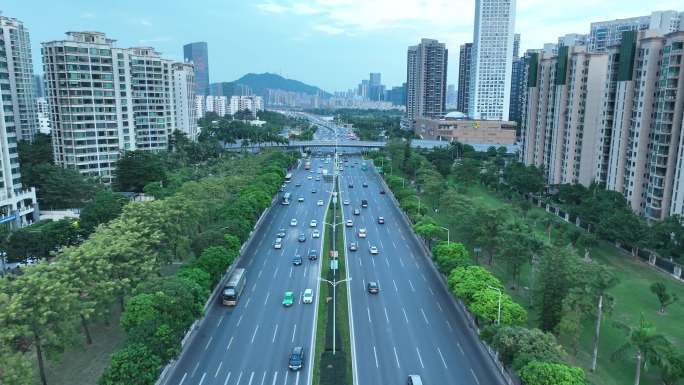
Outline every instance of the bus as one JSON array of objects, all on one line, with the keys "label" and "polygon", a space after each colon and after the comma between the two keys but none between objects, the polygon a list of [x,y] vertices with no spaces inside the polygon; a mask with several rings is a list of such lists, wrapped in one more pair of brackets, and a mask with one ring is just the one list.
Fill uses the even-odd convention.
[{"label": "bus", "polygon": [[287,173],[285,177],[285,183],[290,183],[292,181],[292,177],[293,177],[292,173]]},{"label": "bus", "polygon": [[310,160],[306,160],[304,164],[304,169],[306,170],[310,170],[311,168],[311,162]]},{"label": "bus", "polygon": [[237,268],[230,277],[228,283],[224,287],[221,297],[222,304],[226,306],[235,306],[237,303],[246,283],[246,277],[244,268]]},{"label": "bus", "polygon": [[283,205],[289,205],[290,203],[291,197],[291,193],[289,192],[285,192],[283,195],[281,203]]}]

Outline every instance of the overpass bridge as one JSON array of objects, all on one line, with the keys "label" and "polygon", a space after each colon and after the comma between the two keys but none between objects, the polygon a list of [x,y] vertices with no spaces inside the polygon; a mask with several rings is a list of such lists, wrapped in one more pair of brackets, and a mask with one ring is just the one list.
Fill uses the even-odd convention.
[{"label": "overpass bridge", "polygon": [[[225,150],[256,150],[264,148],[282,148],[293,149],[297,148],[301,150],[323,148],[352,148],[366,150],[371,149],[382,148],[386,146],[387,142],[381,141],[345,140],[319,140],[301,141],[293,140],[286,143],[254,143],[244,144],[240,141],[233,143],[224,143]],[[436,147],[446,147],[450,142],[433,140],[411,140],[411,148],[432,149]]]}]

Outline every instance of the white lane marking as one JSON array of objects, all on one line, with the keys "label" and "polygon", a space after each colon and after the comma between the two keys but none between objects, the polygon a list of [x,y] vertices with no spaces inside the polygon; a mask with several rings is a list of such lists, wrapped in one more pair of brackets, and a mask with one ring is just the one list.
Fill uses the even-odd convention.
[{"label": "white lane marking", "polygon": [[386,319],[386,322],[389,323],[389,319],[387,311],[387,309],[385,306],[384,311]]},{"label": "white lane marking", "polygon": [[298,385],[299,383],[300,372],[298,370],[296,373],[295,385]]},{"label": "white lane marking", "polygon": [[457,345],[462,354],[465,355],[465,351],[464,350],[460,344],[461,343],[457,342]]},{"label": "white lane marking", "polygon": [[420,310],[427,325],[428,324],[429,326],[429,322],[424,311],[422,307],[421,308]]},{"label": "white lane marking", "polygon": [[390,267],[390,264],[388,258],[384,258],[385,261],[388,268]]},{"label": "white lane marking", "polygon": [[195,375],[199,365],[199,362],[198,362],[192,372],[191,377],[195,377],[193,376]]},{"label": "white lane marking", "polygon": [[256,282],[253,286],[251,291],[254,292],[255,292],[257,286]]},{"label": "white lane marking", "polygon": [[239,375],[237,380],[236,385],[239,385],[241,378],[243,374],[242,370]]},{"label": "white lane marking", "polygon": [[249,297],[246,302],[245,307],[246,308],[248,307],[251,300],[251,297]]},{"label": "white lane marking", "polygon": [[248,385],[251,385],[253,380],[254,375],[254,371],[253,373],[252,371],[249,379]]},{"label": "white lane marking", "polygon": [[421,367],[421,368],[425,368],[424,367],[421,355],[419,350],[417,346],[416,349],[416,350],[418,357]]},{"label": "white lane marking", "polygon": [[289,278],[292,278],[293,271],[293,267],[291,267],[289,275]]},{"label": "white lane marking", "polygon": [[394,279],[392,280],[393,282],[393,284],[396,292],[398,292],[398,288],[396,283]]},{"label": "white lane marking", "polygon": [[287,384],[287,380],[289,375],[289,370],[287,371],[286,372],[285,378],[283,384]]},{"label": "white lane marking", "polygon": [[439,302],[436,302],[437,305],[440,311],[443,312],[443,310]]},{"label": "white lane marking", "polygon": [[223,321],[224,317],[225,319],[225,313],[220,319],[218,325],[217,323],[217,328],[220,326]]},{"label": "white lane marking", "polygon": [[444,367],[445,367],[446,370],[447,366],[447,365],[445,360],[439,347],[437,349],[441,359]]},{"label": "white lane marking", "polygon": [[266,266],[266,262],[269,260],[265,259],[262,265],[262,267],[265,267]]},{"label": "white lane marking", "polygon": [[372,256],[371,259],[372,262],[374,268],[375,266],[375,260]]},{"label": "white lane marking", "polygon": [[411,280],[409,279],[408,281],[412,291],[415,292],[415,289],[413,285]]},{"label": "white lane marking", "polygon": [[186,379],[187,373],[188,372],[185,372],[179,384],[180,385],[182,385],[185,379]]},{"label": "white lane marking", "polygon": [[379,364],[377,356],[377,354],[375,346],[373,346],[374,357],[375,357],[376,368],[379,368]]},{"label": "white lane marking", "polygon": [[257,276],[258,280],[261,276],[263,272],[263,269],[261,269],[258,274],[258,278]]},{"label": "white lane marking", "polygon": [[393,347],[396,363],[398,368],[401,368],[399,361],[397,352],[396,347]]},{"label": "white lane marking", "polygon": [[471,367],[470,371],[475,380],[478,385],[480,384],[478,379],[472,368]]},{"label": "white lane marking", "polygon": [[421,274],[421,278],[422,276],[423,280],[427,282],[427,280],[424,274],[422,272]]},{"label": "white lane marking", "polygon": [[400,263],[403,268],[405,267],[405,265],[402,258],[400,256],[399,259]]},{"label": "white lane marking", "polygon": [[397,249],[396,242],[395,244],[394,240],[392,240],[392,243],[395,249]]},{"label": "white lane marking", "polygon": [[417,261],[415,260],[414,259],[415,266],[416,264],[417,269],[420,269],[420,267]]},{"label": "white lane marking", "polygon": [[275,385],[278,377],[278,372],[276,372],[278,371],[274,372],[274,376],[273,378],[272,385]]},{"label": "white lane marking", "polygon": [[228,385],[227,384],[231,377],[231,372],[228,372],[227,376],[224,382],[224,385]]},{"label": "white lane marking", "polygon": [[308,267],[308,263],[307,265],[305,265],[304,274],[305,278],[307,275]]},{"label": "white lane marking", "polygon": [[359,267],[362,267],[362,260],[359,258],[357,259],[359,263]]},{"label": "white lane marking", "polygon": [[371,319],[370,312],[369,308],[367,306],[367,312],[369,323],[372,323]]},{"label": "white lane marking", "polygon": [[275,279],[277,275],[279,268],[280,267],[276,267],[275,272],[274,270],[273,278]]},{"label": "white lane marking", "polygon": [[433,288],[428,287],[429,289],[429,290],[434,297],[435,292],[434,294],[434,291],[431,289]]},{"label": "white lane marking", "polygon": [[278,329],[278,323],[277,325],[276,323],[275,328],[272,340],[273,344],[275,341]]},{"label": "white lane marking", "polygon": [[402,232],[401,235],[402,240],[406,241],[405,237],[404,236]]},{"label": "white lane marking", "polygon": [[379,240],[378,240],[380,244],[382,249],[384,249],[384,246],[380,238]]},{"label": "white lane marking", "polygon": [[243,317],[243,315],[241,315],[239,319],[237,325],[236,323],[236,327],[239,327],[242,319]]},{"label": "white lane marking", "polygon": [[230,348],[233,341],[234,336],[233,338],[232,335],[227,346],[226,350],[227,352]]},{"label": "white lane marking", "polygon": [[205,346],[205,349],[204,350],[206,351],[211,343],[213,339],[213,337],[212,335]]},{"label": "white lane marking", "polygon": [[267,295],[266,299],[265,297],[264,305],[266,305],[268,300],[270,296],[270,292],[268,292]]},{"label": "white lane marking", "polygon": [[407,315],[404,308],[402,306],[402,310],[406,323],[408,324],[409,322],[407,316]]},{"label": "white lane marking", "polygon": [[203,385],[202,384],[206,376],[206,372],[204,372],[200,380],[199,385]]},{"label": "white lane marking", "polygon": [[267,374],[266,371],[264,371],[261,382],[260,384],[263,385],[265,380],[266,374]]},{"label": "white lane marking", "polygon": [[446,321],[447,325],[450,331],[453,332],[453,329],[449,321],[447,319]]},{"label": "white lane marking", "polygon": [[294,342],[296,331],[297,326],[295,323],[293,330],[293,332],[291,342]]},{"label": "white lane marking", "polygon": [[222,366],[222,360],[219,364],[219,365],[217,369],[214,377],[216,378],[218,375]]},{"label": "white lane marking", "polygon": [[251,339],[251,342],[253,345],[255,337],[257,332],[259,328],[259,325],[257,325],[254,331],[253,335]]}]

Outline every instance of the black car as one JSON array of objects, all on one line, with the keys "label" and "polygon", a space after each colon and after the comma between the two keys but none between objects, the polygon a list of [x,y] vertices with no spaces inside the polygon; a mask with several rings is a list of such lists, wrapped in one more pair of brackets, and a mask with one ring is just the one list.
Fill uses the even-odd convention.
[{"label": "black car", "polygon": [[361,201],[361,204],[362,208],[367,208],[368,206],[368,201],[364,199],[364,200]]},{"label": "black car", "polygon": [[377,223],[380,224],[384,224],[385,222],[384,217],[380,216],[379,218],[378,216]]},{"label": "black car", "polygon": [[298,254],[294,256],[292,260],[293,265],[297,266],[302,264],[302,257]]},{"label": "black car", "polygon": [[367,285],[367,289],[370,294],[375,294],[379,293],[379,287],[376,281],[369,281]]},{"label": "black car", "polygon": [[301,242],[305,242],[306,240],[306,235],[304,233],[300,233],[298,237],[298,241]]},{"label": "black car", "polygon": [[367,188],[368,186],[368,185],[365,181],[362,185],[362,187]]},{"label": "black car", "polygon": [[351,183],[349,183],[348,186],[348,188],[352,188],[355,186]]},{"label": "black car", "polygon": [[309,260],[317,260],[318,258],[318,252],[314,249],[310,249],[308,255]]},{"label": "black car", "polygon": [[301,369],[303,367],[303,363],[305,359],[305,352],[303,346],[295,346],[292,351],[289,358],[289,362],[288,366],[290,370],[296,371]]},{"label": "black car", "polygon": [[284,238],[286,235],[286,230],[284,228],[280,228],[277,233],[276,236],[280,238]]},{"label": "black car", "polygon": [[380,192],[381,195],[384,195],[385,194],[385,190],[383,189],[381,189]]}]

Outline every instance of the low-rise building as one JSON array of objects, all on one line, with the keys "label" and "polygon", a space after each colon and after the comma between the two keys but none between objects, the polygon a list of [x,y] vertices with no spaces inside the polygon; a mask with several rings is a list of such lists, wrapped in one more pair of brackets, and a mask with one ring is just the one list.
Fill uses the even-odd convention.
[{"label": "low-rise building", "polygon": [[414,132],[422,139],[426,139],[452,141],[457,141],[461,143],[475,145],[486,145],[499,146],[512,145],[516,143],[516,123],[511,121],[471,120],[461,113],[456,112],[447,114],[444,119],[417,118],[415,121]]}]

